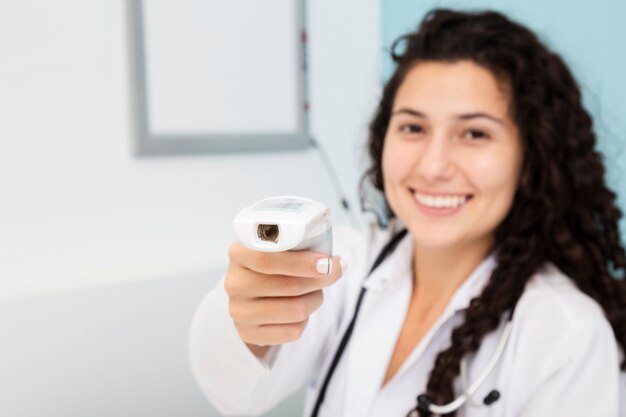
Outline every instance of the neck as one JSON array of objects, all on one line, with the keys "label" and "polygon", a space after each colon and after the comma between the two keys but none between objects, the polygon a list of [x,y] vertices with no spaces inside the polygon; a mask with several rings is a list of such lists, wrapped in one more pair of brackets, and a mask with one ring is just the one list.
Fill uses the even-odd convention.
[{"label": "neck", "polygon": [[474,242],[470,245],[459,245],[454,247],[438,248],[428,248],[415,245],[414,267],[414,283],[412,299],[420,309],[426,311],[436,308],[440,309],[447,305],[453,294],[487,256],[493,244],[493,239],[489,238],[479,242]]}]

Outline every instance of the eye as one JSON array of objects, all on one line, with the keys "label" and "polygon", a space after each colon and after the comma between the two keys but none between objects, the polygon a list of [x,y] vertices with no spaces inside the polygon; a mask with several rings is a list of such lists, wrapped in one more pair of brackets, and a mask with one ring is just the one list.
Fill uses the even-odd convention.
[{"label": "eye", "polygon": [[400,130],[402,133],[413,134],[418,133],[422,133],[423,131],[423,127],[417,124],[404,124],[400,126]]},{"label": "eye", "polygon": [[488,137],[487,133],[481,130],[475,129],[470,129],[466,131],[465,131],[463,135],[463,137],[468,139],[475,140],[487,139]]}]

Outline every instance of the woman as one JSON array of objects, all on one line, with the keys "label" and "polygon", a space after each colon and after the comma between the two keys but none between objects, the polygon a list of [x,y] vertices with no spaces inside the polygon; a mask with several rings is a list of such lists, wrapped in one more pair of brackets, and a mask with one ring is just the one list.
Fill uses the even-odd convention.
[{"label": "woman", "polygon": [[[387,85],[370,129],[369,147],[372,164],[366,175],[384,195],[393,220],[389,229],[339,230],[334,240],[338,256],[327,258],[312,252],[267,254],[250,251],[235,243],[230,250],[230,265],[224,281],[206,297],[195,316],[191,337],[191,364],[198,383],[220,412],[231,415],[262,414],[308,381],[305,415],[346,416],[462,415],[467,416],[625,416],[626,404],[626,282],[618,276],[626,270],[626,255],[619,238],[618,223],[621,213],[604,181],[604,170],[588,113],[582,107],[579,87],[560,57],[546,48],[529,30],[496,12],[472,13],[436,10],[427,15],[416,32],[401,38],[405,51],[392,53],[398,67]],[[387,249],[368,277],[373,262],[383,247]]]}]

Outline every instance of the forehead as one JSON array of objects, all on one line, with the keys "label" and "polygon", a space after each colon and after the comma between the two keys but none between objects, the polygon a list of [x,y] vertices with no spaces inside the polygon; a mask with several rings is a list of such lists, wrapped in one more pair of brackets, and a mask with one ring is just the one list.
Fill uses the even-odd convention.
[{"label": "forehead", "polygon": [[404,106],[414,107],[424,111],[464,113],[462,112],[489,111],[503,117],[509,112],[510,96],[508,84],[499,80],[487,69],[471,61],[460,61],[451,63],[435,61],[428,61],[415,64],[407,73],[395,96],[394,103],[394,110]]}]

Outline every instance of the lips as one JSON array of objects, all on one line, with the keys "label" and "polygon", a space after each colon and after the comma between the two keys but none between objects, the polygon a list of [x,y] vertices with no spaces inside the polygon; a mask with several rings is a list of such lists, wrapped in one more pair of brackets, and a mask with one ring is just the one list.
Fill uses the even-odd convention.
[{"label": "lips", "polygon": [[417,202],[427,207],[436,209],[438,208],[442,209],[453,208],[463,205],[472,198],[472,194],[448,193],[440,193],[434,194],[421,191],[411,190],[414,197]]}]

